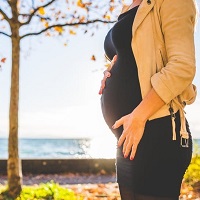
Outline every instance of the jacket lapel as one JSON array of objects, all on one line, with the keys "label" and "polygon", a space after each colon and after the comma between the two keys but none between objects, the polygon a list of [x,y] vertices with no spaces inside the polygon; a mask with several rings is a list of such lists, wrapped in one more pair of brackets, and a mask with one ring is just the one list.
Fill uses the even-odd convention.
[{"label": "jacket lapel", "polygon": [[133,25],[133,36],[135,32],[139,26],[145,18],[147,15],[151,10],[154,6],[155,4],[155,0],[151,0],[151,4],[149,4],[148,5],[147,0],[143,0],[137,11],[135,19]]}]

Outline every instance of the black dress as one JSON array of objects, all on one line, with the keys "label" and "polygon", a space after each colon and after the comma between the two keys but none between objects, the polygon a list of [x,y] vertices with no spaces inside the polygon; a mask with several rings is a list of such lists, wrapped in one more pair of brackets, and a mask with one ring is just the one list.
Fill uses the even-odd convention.
[{"label": "black dress", "polygon": [[[180,193],[180,187],[182,179],[186,169],[190,163],[192,151],[192,146],[191,135],[190,138],[190,148],[184,148],[180,147],[180,120],[179,113],[176,113],[176,134],[177,140],[173,141],[172,138],[172,125],[170,116],[163,117],[158,119],[147,121],[144,132],[144,134],[138,146],[135,157],[132,161],[128,158],[123,158],[122,147],[117,148],[116,164],[117,182],[120,184],[130,188],[138,194],[149,195],[164,197],[178,197]],[[115,135],[118,140],[123,130],[122,126],[114,130],[111,128],[115,121],[123,116],[132,112],[142,100],[136,62],[131,48],[132,32],[132,26],[135,15],[137,11],[138,7],[135,7],[120,15],[116,23],[106,36],[104,46],[106,54],[111,60],[116,53],[117,55],[117,60],[111,70],[111,77],[106,79],[106,86],[101,97],[102,113],[107,124]],[[189,128],[187,125],[187,129],[189,133]]]}]

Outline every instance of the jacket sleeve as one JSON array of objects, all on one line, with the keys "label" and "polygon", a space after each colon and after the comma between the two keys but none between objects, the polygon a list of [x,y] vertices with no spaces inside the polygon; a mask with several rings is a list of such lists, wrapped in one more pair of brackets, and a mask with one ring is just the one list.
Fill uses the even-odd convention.
[{"label": "jacket sleeve", "polygon": [[153,75],[151,79],[151,83],[153,87],[156,92],[162,99],[167,105],[170,101],[174,98],[183,92],[188,85],[190,85],[194,77],[196,69],[195,62],[194,32],[195,21],[196,17],[196,10],[195,5],[193,0],[164,0],[160,8],[161,26],[164,38],[165,47],[167,54],[167,64],[161,70],[161,71]]}]

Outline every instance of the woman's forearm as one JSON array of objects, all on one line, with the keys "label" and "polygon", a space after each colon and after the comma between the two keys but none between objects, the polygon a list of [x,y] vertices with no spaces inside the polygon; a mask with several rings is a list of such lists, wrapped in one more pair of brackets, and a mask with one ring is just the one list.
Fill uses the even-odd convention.
[{"label": "woman's forearm", "polygon": [[152,88],[146,96],[141,102],[134,110],[132,113],[137,118],[145,122],[155,113],[163,106],[165,105],[165,103],[155,91],[153,88]]}]

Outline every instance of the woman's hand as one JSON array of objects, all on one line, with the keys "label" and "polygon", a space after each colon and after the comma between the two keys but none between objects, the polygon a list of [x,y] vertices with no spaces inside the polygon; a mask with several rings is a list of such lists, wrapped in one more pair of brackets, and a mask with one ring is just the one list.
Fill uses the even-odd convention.
[{"label": "woman's hand", "polygon": [[165,105],[165,103],[155,91],[153,88],[152,88],[137,107],[133,110],[133,112],[128,115],[126,115],[120,119],[116,121],[113,127],[115,129],[121,126],[122,124],[124,129],[120,138],[119,139],[118,144],[120,147],[123,143],[123,149],[124,157],[126,157],[131,153],[130,157],[131,161],[134,157],[137,149],[137,147],[143,135],[144,131],[145,125],[148,119],[155,113],[163,106]]},{"label": "woman's hand", "polygon": [[110,66],[107,68],[108,69],[104,71],[104,76],[101,82],[101,86],[99,92],[100,96],[103,92],[103,88],[104,90],[105,86],[106,79],[110,77],[111,75],[110,71],[115,63],[117,59],[117,55],[115,55],[112,60]]},{"label": "woman's hand", "polygon": [[143,135],[146,122],[146,120],[142,120],[144,119],[138,117],[134,111],[132,113],[124,116],[115,122],[115,123],[112,128],[115,129],[123,125],[123,129],[124,129],[120,138],[119,137],[118,146],[121,146],[123,143],[123,152],[125,159],[130,153],[130,160],[133,160],[137,149],[137,147]]}]

